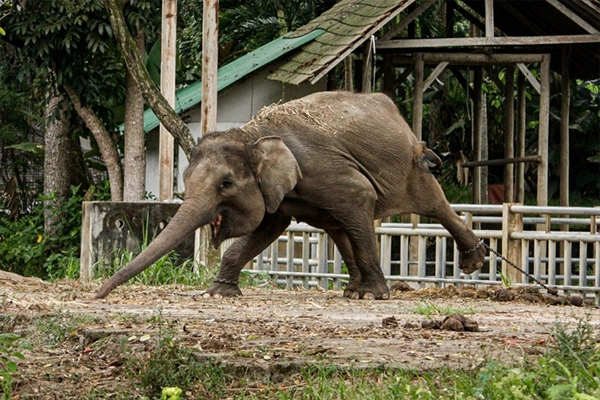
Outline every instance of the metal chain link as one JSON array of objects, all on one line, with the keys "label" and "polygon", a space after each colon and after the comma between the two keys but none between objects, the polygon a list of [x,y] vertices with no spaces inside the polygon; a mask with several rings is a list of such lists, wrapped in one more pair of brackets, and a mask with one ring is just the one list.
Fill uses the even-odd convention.
[{"label": "metal chain link", "polygon": [[543,283],[539,280],[506,258],[500,253],[482,241],[483,245],[490,251],[494,253],[508,264],[520,272],[526,275],[535,282],[542,287],[547,290],[548,293],[554,296],[558,296],[558,289],[554,288],[550,288]]}]

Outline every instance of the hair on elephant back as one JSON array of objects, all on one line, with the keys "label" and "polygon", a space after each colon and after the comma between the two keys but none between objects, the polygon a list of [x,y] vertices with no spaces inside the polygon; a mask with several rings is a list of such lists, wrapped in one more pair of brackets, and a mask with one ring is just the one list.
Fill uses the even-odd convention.
[{"label": "hair on elephant back", "polygon": [[242,267],[278,238],[293,218],[325,230],[337,245],[349,270],[350,279],[343,296],[358,299],[389,299],[388,284],[379,265],[373,219],[395,214],[414,213],[438,219],[450,233],[461,250],[460,267],[468,273],[483,268],[486,252],[475,235],[451,208],[429,168],[441,164],[440,158],[417,139],[390,99],[382,94],[358,94],[347,92],[320,92],[289,102],[264,108],[244,127],[208,134],[201,139],[184,175],[186,196],[176,216],[153,242],[133,260],[104,283],[97,296],[104,297],[116,287],[146,268],[201,226],[210,224],[213,244],[218,247],[226,238],[237,238],[223,254],[218,274],[205,296],[241,296],[238,279]]}]

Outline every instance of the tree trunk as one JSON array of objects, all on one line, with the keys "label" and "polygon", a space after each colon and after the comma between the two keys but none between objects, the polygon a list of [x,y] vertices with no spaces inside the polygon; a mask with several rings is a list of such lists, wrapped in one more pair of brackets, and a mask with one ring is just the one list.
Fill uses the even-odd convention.
[{"label": "tree trunk", "polygon": [[64,88],[72,102],[75,109],[93,135],[99,147],[102,157],[107,168],[110,184],[111,197],[112,201],[123,201],[123,174],[119,155],[116,146],[109,133],[93,110],[88,107],[82,105],[78,95],[73,88],[65,85]]},{"label": "tree trunk", "polygon": [[189,160],[195,148],[195,142],[188,127],[166,100],[161,94],[159,90],[151,79],[144,65],[143,59],[140,56],[134,41],[126,25],[123,14],[121,1],[117,0],[105,0],[104,3],[108,13],[113,31],[121,49],[121,53],[125,61],[128,70],[132,75],[146,102],[152,109],[160,121],[179,143]]},{"label": "tree trunk", "polygon": [[[124,188],[123,199],[128,202],[144,200],[145,196],[145,136],[143,127],[144,99],[130,72],[127,70],[126,81],[126,90],[124,144]],[[145,36],[142,29],[138,29],[138,33],[135,39],[140,55],[143,57]]]},{"label": "tree trunk", "polygon": [[44,196],[51,199],[46,201],[44,215],[44,229],[47,234],[54,235],[57,230],[56,226],[62,216],[52,211],[60,208],[70,195],[70,188],[72,167],[69,161],[70,157],[69,130],[70,126],[69,119],[69,102],[56,89],[54,85],[46,93],[46,104],[45,119],[46,123],[44,139],[45,143],[44,174]]}]

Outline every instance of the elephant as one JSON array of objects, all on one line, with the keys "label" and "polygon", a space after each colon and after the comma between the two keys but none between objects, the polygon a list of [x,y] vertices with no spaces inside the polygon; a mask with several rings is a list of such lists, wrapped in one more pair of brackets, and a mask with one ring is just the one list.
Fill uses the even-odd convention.
[{"label": "elephant", "polygon": [[172,220],[150,245],[127,265],[104,282],[97,294],[97,298],[104,298],[116,287],[142,271],[204,225],[210,224],[213,246],[218,247],[226,238],[237,238],[224,253],[218,274],[205,296],[236,296],[242,294],[237,285],[242,267],[282,234],[293,218],[324,230],[338,247],[350,276],[343,295],[353,299],[388,299],[390,293],[378,259],[374,220],[390,215],[412,213],[437,219],[452,235],[460,252],[459,267],[468,274],[482,268],[487,251],[483,243],[451,208],[430,168],[442,165],[439,157],[418,140],[389,97],[380,93],[363,94],[338,91],[314,93],[302,98],[263,108],[247,125],[225,131],[209,133],[201,138],[184,174],[185,198]]}]

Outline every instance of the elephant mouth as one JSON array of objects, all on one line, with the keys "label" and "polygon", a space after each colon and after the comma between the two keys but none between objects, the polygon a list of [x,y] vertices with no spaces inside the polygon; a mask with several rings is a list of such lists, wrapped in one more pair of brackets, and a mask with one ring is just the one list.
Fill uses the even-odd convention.
[{"label": "elephant mouth", "polygon": [[223,219],[221,214],[219,214],[211,221],[210,225],[211,225],[213,241],[217,239],[218,234],[221,227],[222,221]]}]

